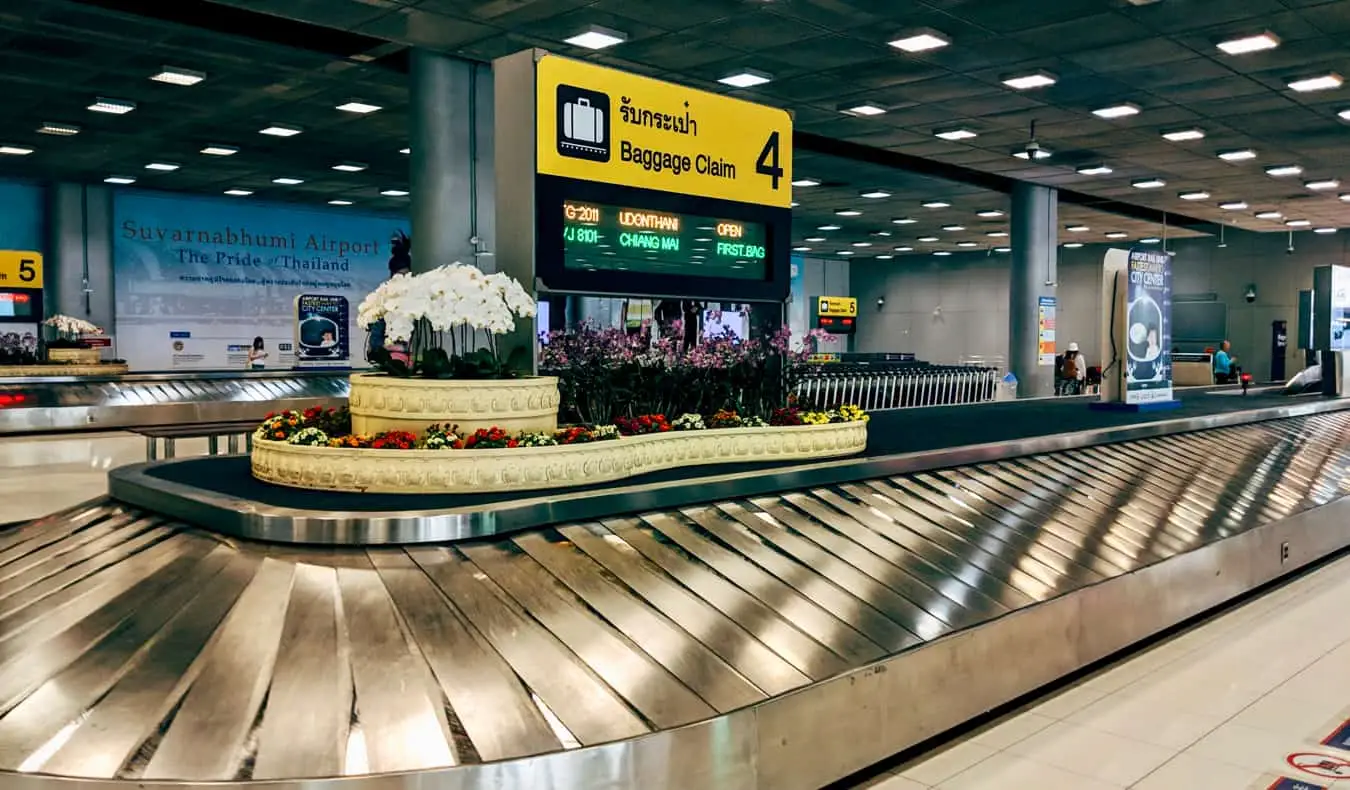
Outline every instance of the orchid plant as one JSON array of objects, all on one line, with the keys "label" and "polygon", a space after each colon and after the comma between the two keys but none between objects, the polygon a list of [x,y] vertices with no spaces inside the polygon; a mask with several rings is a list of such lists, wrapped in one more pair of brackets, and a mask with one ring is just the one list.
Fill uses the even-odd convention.
[{"label": "orchid plant", "polygon": [[82,340],[85,336],[95,336],[103,334],[103,330],[94,324],[84,320],[58,313],[43,322],[44,326],[52,328],[56,331],[57,336],[56,340],[46,343],[48,348],[82,348],[87,346]]},{"label": "orchid plant", "polygon": [[363,300],[358,309],[358,326],[368,330],[378,322],[384,322],[384,349],[371,359],[377,368],[390,375],[405,377],[490,379],[512,377],[514,365],[502,363],[496,352],[496,336],[512,332],[518,318],[534,318],[537,309],[535,301],[519,282],[505,274],[485,274],[473,266],[455,263],[418,274],[399,274],[390,278]]}]

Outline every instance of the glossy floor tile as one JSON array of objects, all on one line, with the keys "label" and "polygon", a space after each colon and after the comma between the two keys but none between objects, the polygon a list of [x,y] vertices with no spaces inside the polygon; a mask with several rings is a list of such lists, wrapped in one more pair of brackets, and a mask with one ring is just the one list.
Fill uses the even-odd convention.
[{"label": "glossy floor tile", "polygon": [[1150,790],[1269,790],[1283,778],[1303,783],[1285,786],[1350,790],[1350,752],[1321,744],[1350,718],[1350,556],[1337,561],[1163,642],[916,760],[857,787],[891,790],[983,790],[1125,789]]}]

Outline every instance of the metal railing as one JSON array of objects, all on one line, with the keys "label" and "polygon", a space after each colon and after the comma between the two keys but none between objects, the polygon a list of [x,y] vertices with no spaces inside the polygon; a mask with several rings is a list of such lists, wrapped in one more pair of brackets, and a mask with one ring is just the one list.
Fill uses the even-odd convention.
[{"label": "metal railing", "polygon": [[868,411],[992,402],[995,398],[999,374],[994,368],[964,365],[946,366],[918,363],[904,365],[882,366],[835,364],[810,366],[804,369],[803,377],[795,389],[798,397],[818,408],[834,408],[848,404],[856,405]]}]

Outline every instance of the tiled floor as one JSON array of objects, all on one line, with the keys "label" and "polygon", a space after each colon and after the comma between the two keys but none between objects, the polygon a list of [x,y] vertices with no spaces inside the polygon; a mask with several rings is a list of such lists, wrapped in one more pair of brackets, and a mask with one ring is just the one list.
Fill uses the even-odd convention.
[{"label": "tiled floor", "polygon": [[[1099,673],[937,752],[861,785],[856,790],[1124,790],[1245,790],[1350,789],[1350,752],[1319,744],[1350,717],[1350,558],[1345,558]],[[1302,753],[1315,770],[1306,773],[1288,764],[1289,756]]]},{"label": "tiled floor", "polygon": [[[0,523],[31,519],[71,506],[106,493],[106,473],[110,468],[145,461],[145,443],[143,438],[128,432],[0,439]],[[178,440],[176,451],[178,458],[206,453],[206,440]]]}]

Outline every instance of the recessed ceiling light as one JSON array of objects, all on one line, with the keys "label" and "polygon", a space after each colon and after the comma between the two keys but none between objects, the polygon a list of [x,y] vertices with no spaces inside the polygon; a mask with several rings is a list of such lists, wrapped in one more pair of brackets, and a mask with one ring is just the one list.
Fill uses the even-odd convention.
[{"label": "recessed ceiling light", "polygon": [[889,45],[906,52],[914,53],[934,50],[948,46],[951,42],[947,36],[934,30],[925,29],[909,31],[899,34],[896,38],[890,41]]},{"label": "recessed ceiling light", "polygon": [[938,138],[950,141],[957,141],[971,139],[977,137],[978,133],[967,128],[962,127],[935,131],[934,134]]},{"label": "recessed ceiling light", "polygon": [[1005,254],[1011,252],[1011,248],[1004,246],[1002,247],[995,247],[994,250],[995,253]]},{"label": "recessed ceiling light", "polygon": [[342,162],[332,167],[332,170],[344,172],[360,172],[365,170],[369,167],[367,164],[356,162]]},{"label": "recessed ceiling light", "polygon": [[951,224],[942,226],[941,230],[948,232],[958,232],[966,230],[965,226],[955,224]]},{"label": "recessed ceiling light", "polygon": [[1285,221],[1285,225],[1289,227],[1307,227],[1312,224],[1310,220],[1304,219],[1293,219]]},{"label": "recessed ceiling light", "polygon": [[992,238],[1004,238],[1009,236],[1009,233],[1005,231],[991,231],[986,233],[986,236]]},{"label": "recessed ceiling light", "polygon": [[229,189],[224,191],[224,194],[230,196],[249,196],[253,194],[253,190],[239,189]]},{"label": "recessed ceiling light", "polygon": [[1337,198],[1343,202],[1350,202],[1350,193],[1341,193]]},{"label": "recessed ceiling light", "polygon": [[895,256],[888,254],[880,254],[873,257],[878,260],[891,260]]},{"label": "recessed ceiling light", "polygon": [[354,205],[352,201],[341,199],[334,199],[328,201],[328,205],[339,206],[347,206]]},{"label": "recessed ceiling light", "polygon": [[1042,160],[1050,158],[1053,155],[1051,151],[1042,147],[1038,148],[1033,151],[1028,151],[1024,149],[1018,149],[1013,152],[1013,156],[1020,159],[1027,160],[1035,159],[1036,160]]},{"label": "recessed ceiling light", "polygon": [[1333,227],[1320,227],[1314,229],[1313,232],[1319,234],[1333,234],[1337,232],[1337,228]]},{"label": "recessed ceiling light", "polygon": [[1140,243],[1145,244],[1152,245],[1160,243],[1162,239],[1155,237],[1140,238]]},{"label": "recessed ceiling light", "polygon": [[798,246],[792,248],[794,252],[807,252],[812,250],[812,248],[808,246]]},{"label": "recessed ceiling light", "polygon": [[1253,149],[1237,149],[1233,150],[1222,151],[1217,154],[1219,158],[1229,162],[1246,161],[1256,158],[1257,154]]},{"label": "recessed ceiling light", "polygon": [[963,242],[958,242],[957,246],[964,248],[971,248],[979,246],[976,242],[970,241],[961,241]]},{"label": "recessed ceiling light", "polygon": [[1266,174],[1273,177],[1282,177],[1298,175],[1303,172],[1303,168],[1298,165],[1281,165],[1272,167],[1266,169]]},{"label": "recessed ceiling light", "polygon": [[952,205],[948,202],[937,200],[922,203],[923,208],[936,209],[946,208]]},{"label": "recessed ceiling light", "polygon": [[718,81],[723,84],[737,88],[749,88],[768,83],[772,80],[772,76],[766,73],[750,69],[741,69],[721,77]]},{"label": "recessed ceiling light", "polygon": [[977,216],[981,218],[996,218],[1004,216],[1004,212],[1001,210],[990,209],[988,210],[984,210],[977,212]]},{"label": "recessed ceiling light", "polygon": [[842,256],[851,256],[857,254],[851,250],[840,250],[835,254]]},{"label": "recessed ceiling light", "polygon": [[1149,178],[1131,181],[1131,185],[1136,188],[1145,189],[1159,188],[1166,185],[1165,180],[1158,178]]},{"label": "recessed ceiling light", "polygon": [[794,208],[799,207],[800,203],[796,201],[791,201],[790,204],[790,208]]},{"label": "recessed ceiling light", "polygon": [[259,130],[259,133],[266,135],[280,137],[292,137],[301,134],[303,130],[298,127],[287,125],[273,124]]},{"label": "recessed ceiling light", "polygon": [[795,187],[811,187],[818,186],[822,183],[818,179],[810,178],[797,178],[791,182],[791,185]]},{"label": "recessed ceiling light", "polygon": [[1273,49],[1279,46],[1281,40],[1270,32],[1263,32],[1259,34],[1240,37],[1219,42],[1216,46],[1223,52],[1230,55],[1238,55]]},{"label": "recessed ceiling light", "polygon": [[36,130],[40,133],[55,136],[73,136],[80,133],[81,127],[71,124],[51,122],[45,122]]},{"label": "recessed ceiling light", "polygon": [[1289,82],[1286,86],[1291,90],[1297,92],[1313,92],[1340,88],[1343,83],[1342,77],[1334,72],[1326,74],[1297,79]]},{"label": "recessed ceiling light", "polygon": [[0,155],[25,156],[32,154],[34,149],[25,146],[9,145],[0,145]]},{"label": "recessed ceiling light", "polygon": [[1074,249],[1080,248],[1084,246],[1084,243],[1078,242],[1070,242],[1063,245],[1065,248]]},{"label": "recessed ceiling light", "polygon": [[411,151],[411,149],[407,147],[400,149],[400,153],[404,155],[410,155]]},{"label": "recessed ceiling light", "polygon": [[856,116],[869,117],[881,115],[887,112],[886,108],[878,104],[870,102],[849,102],[838,106],[837,109],[842,113]]},{"label": "recessed ceiling light", "polygon": [[237,154],[239,149],[233,146],[215,145],[210,145],[200,150],[200,154],[215,156],[231,156]]},{"label": "recessed ceiling light", "polygon": [[873,231],[868,235],[875,237],[889,237],[892,235],[890,231]]},{"label": "recessed ceiling light", "polygon": [[1324,191],[1339,188],[1340,182],[1334,179],[1325,179],[1306,182],[1305,187],[1310,190],[1315,191]]},{"label": "recessed ceiling light", "polygon": [[1008,76],[1004,77],[1002,81],[1005,85],[1017,90],[1026,90],[1049,86],[1055,84],[1057,80],[1053,74],[1045,71],[1039,71],[1028,74]]},{"label": "recessed ceiling light", "polygon": [[861,192],[860,197],[868,199],[882,199],[891,197],[891,193],[881,189],[870,189]]},{"label": "recessed ceiling light", "polygon": [[1077,233],[1086,232],[1090,230],[1090,226],[1078,224],[1076,225],[1072,225],[1066,226],[1066,231]]},{"label": "recessed ceiling light", "polygon": [[1091,112],[1096,116],[1105,119],[1117,119],[1136,115],[1140,113],[1140,109],[1137,105],[1130,103],[1121,103],[1123,104],[1114,105],[1097,109]]},{"label": "recessed ceiling light", "polygon": [[149,78],[154,81],[180,86],[190,86],[195,85],[203,81],[207,75],[203,72],[168,66],[163,66],[159,72]]},{"label": "recessed ceiling light", "polygon": [[819,243],[827,241],[826,237],[818,236],[814,236],[812,237],[808,237],[803,240],[809,243]]},{"label": "recessed ceiling light", "polygon": [[1183,200],[1192,201],[1209,199],[1210,193],[1202,190],[1179,193],[1178,197]]},{"label": "recessed ceiling light", "polygon": [[136,178],[128,176],[110,176],[104,179],[104,182],[109,184],[124,185],[132,184],[136,182]]},{"label": "recessed ceiling light", "polygon": [[120,115],[126,114],[136,109],[136,103],[131,101],[105,98],[99,97],[91,104],[87,106],[88,110],[107,114]]},{"label": "recessed ceiling light", "polygon": [[908,246],[898,246],[894,248],[894,252],[912,252],[915,248]]},{"label": "recessed ceiling light", "polygon": [[272,183],[280,185],[285,185],[289,186],[303,184],[304,179],[285,177],[280,177],[272,179]]},{"label": "recessed ceiling light", "polygon": [[899,218],[895,218],[891,220],[892,223],[898,225],[904,225],[913,224],[917,223],[917,220],[912,218],[906,217],[901,217]]},{"label": "recessed ceiling light", "polygon": [[1218,204],[1221,209],[1233,211],[1241,210],[1245,210],[1248,208],[1248,204],[1244,201],[1229,201]]},{"label": "recessed ceiling light", "polygon": [[1255,214],[1255,218],[1266,220],[1277,220],[1283,217],[1282,213],[1277,211],[1262,211]]},{"label": "recessed ceiling light", "polygon": [[825,225],[818,226],[818,230],[827,232],[831,231],[835,231],[840,230],[841,226],[834,224],[827,224]]},{"label": "recessed ceiling light", "polygon": [[163,162],[153,162],[146,165],[144,169],[156,171],[171,172],[180,169],[180,165],[175,163]]},{"label": "recessed ceiling light", "polygon": [[948,251],[940,250],[938,251],[934,251],[932,255],[945,257],[951,255],[952,253]]},{"label": "recessed ceiling light", "polygon": [[922,243],[935,243],[941,240],[937,236],[925,236],[924,237],[920,237],[916,240]]},{"label": "recessed ceiling light", "polygon": [[359,100],[354,99],[335,107],[336,110],[356,114],[369,114],[380,111],[384,107]]},{"label": "recessed ceiling light", "polygon": [[1179,142],[1192,141],[1202,139],[1206,136],[1205,132],[1199,128],[1187,128],[1163,132],[1162,137],[1167,140],[1174,142]]},{"label": "recessed ceiling light", "polygon": [[624,43],[628,37],[626,33],[596,25],[588,25],[583,31],[563,40],[568,44],[592,50],[598,50]]},{"label": "recessed ceiling light", "polygon": [[1094,165],[1085,166],[1077,168],[1077,173],[1083,175],[1104,175],[1113,173],[1112,168],[1104,164],[1096,164]]},{"label": "recessed ceiling light", "polygon": [[852,247],[863,248],[872,246],[872,242],[864,241],[858,241],[852,243]]},{"label": "recessed ceiling light", "polygon": [[1105,235],[1106,238],[1116,240],[1128,238],[1129,233],[1117,231],[1112,232],[1107,232]]},{"label": "recessed ceiling light", "polygon": [[380,192],[381,195],[389,197],[404,197],[410,194],[408,191],[400,189],[387,189]]}]

